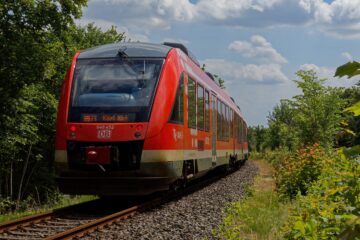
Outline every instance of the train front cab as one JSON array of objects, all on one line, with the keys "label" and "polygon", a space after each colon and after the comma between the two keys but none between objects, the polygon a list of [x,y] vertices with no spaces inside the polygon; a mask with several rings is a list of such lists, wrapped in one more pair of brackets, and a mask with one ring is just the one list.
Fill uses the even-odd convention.
[{"label": "train front cab", "polygon": [[[127,65],[122,72],[110,67],[119,64],[116,60],[107,58],[99,60],[76,55],[68,72],[62,90],[58,113],[55,162],[60,173],[58,180],[60,190],[66,193],[75,194],[123,195],[146,194],[167,189],[178,180],[183,181],[202,175],[214,167],[227,164],[231,158],[242,159],[246,148],[244,123],[236,112],[222,96],[216,96],[218,86],[209,79],[205,81],[207,77],[203,71],[191,61],[178,49],[165,48],[161,48],[163,58],[158,57],[161,67],[157,67],[154,58],[136,58],[137,61],[128,60],[120,63]],[[115,73],[129,77],[129,69],[135,69],[134,86],[116,86],[113,82],[104,86],[104,81],[99,85],[96,80],[100,79],[114,80]],[[149,72],[155,72],[155,68],[158,72],[153,84],[144,83]],[[142,93],[149,98],[144,100],[148,105],[141,103],[142,108],[138,108],[139,102],[134,102]],[[99,76],[99,63],[108,70],[108,75]],[[146,93],[142,91],[150,84],[154,89]],[[112,106],[114,101],[121,102],[124,106]],[[79,83],[81,79],[86,79],[84,86]],[[115,85],[117,89],[113,91],[111,85]],[[113,92],[124,92],[119,96]],[[139,71],[141,75],[140,80],[138,75]],[[128,106],[131,101],[134,105]]]},{"label": "train front cab", "polygon": [[168,169],[165,173],[163,168],[154,168],[152,163],[145,163],[141,161],[146,138],[157,135],[166,121],[162,115],[153,120],[151,110],[159,107],[164,111],[171,111],[169,104],[173,100],[176,89],[176,82],[172,83],[173,93],[169,92],[161,86],[167,78],[173,78],[175,73],[172,61],[174,55],[169,47],[159,45],[128,43],[107,45],[76,54],[68,71],[62,89],[59,105],[57,124],[55,164],[59,173],[58,181],[60,190],[65,193],[76,194],[120,195],[135,194],[147,194],[155,191],[167,189],[170,184],[176,180],[176,174]]}]

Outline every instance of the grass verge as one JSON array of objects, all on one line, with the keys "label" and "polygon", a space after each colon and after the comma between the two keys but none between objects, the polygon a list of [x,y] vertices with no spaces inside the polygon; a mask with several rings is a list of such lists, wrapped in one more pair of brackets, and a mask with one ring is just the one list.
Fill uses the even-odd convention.
[{"label": "grass verge", "polygon": [[225,215],[222,224],[218,228],[214,230],[214,235],[221,239],[229,239],[270,240],[283,239],[279,232],[281,227],[286,221],[288,217],[291,204],[280,202],[279,196],[274,189],[274,181],[272,177],[273,170],[269,163],[262,161],[253,161],[259,167],[259,175],[256,180],[254,186],[249,187],[249,194],[245,198],[231,204],[225,211]]}]

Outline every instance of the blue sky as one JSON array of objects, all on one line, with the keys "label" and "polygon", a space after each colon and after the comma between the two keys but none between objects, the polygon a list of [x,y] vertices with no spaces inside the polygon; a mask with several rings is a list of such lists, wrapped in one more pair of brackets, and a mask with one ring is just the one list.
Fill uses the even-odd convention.
[{"label": "blue sky", "polygon": [[360,0],[172,0],[90,0],[79,23],[84,24],[92,22],[105,30],[113,25],[117,27],[118,31],[124,32],[131,40],[136,41],[159,43],[166,41],[174,41],[184,43],[197,57],[200,62],[205,64],[207,69],[225,79],[227,91],[233,96],[240,106],[249,125],[266,124],[268,114],[281,98],[289,98],[300,93],[292,80],[296,79],[295,72],[300,69],[313,69],[322,77],[329,78],[327,84],[333,86],[351,86],[358,80],[336,79],[332,78],[336,67],[352,59],[359,60],[360,52],[359,44],[360,36]]}]

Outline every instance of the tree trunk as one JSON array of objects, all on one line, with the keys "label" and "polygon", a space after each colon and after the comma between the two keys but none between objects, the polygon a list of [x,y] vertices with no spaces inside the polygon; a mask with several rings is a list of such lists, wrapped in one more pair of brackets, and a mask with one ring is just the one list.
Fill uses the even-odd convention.
[{"label": "tree trunk", "polygon": [[27,169],[28,164],[30,157],[31,153],[32,145],[30,145],[28,151],[28,152],[23,169],[22,175],[21,178],[19,185],[17,200],[16,208],[18,209],[19,207],[20,202],[21,198],[22,187],[25,176]]},{"label": "tree trunk", "polygon": [[[24,186],[23,189],[25,190],[27,187],[32,176],[34,172],[37,167],[37,161],[34,166],[31,170],[29,174],[28,175],[27,180],[26,178],[25,184],[22,185]],[[24,191],[22,191],[21,195],[21,199],[24,193]]]},{"label": "tree trunk", "polygon": [[10,180],[9,178],[10,184],[9,182],[10,188],[10,198],[12,201],[13,197],[13,160],[11,160],[10,169]]}]

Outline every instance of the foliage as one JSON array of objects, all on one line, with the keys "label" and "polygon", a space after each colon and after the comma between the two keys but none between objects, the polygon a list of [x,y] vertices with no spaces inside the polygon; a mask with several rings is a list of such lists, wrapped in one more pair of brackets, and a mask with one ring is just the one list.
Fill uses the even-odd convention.
[{"label": "foliage", "polygon": [[325,152],[318,144],[313,144],[315,145],[305,147],[299,150],[294,154],[279,161],[274,165],[276,170],[275,174],[276,184],[279,192],[282,197],[290,198],[291,199],[295,198],[297,194],[305,195],[313,183],[313,182],[317,180],[321,173],[321,169],[329,162],[328,157]]},{"label": "foliage", "polygon": [[339,77],[343,77],[346,76],[349,78],[353,77],[360,74],[360,63],[355,61],[351,61],[337,68],[336,73],[335,71],[335,76]]},{"label": "foliage", "polygon": [[348,158],[341,154],[341,158],[335,158],[327,164],[322,174],[317,182],[309,189],[309,194],[305,197],[299,197],[299,206],[293,210],[292,217],[288,222],[284,230],[288,239],[360,239],[360,178],[360,163],[358,158]]},{"label": "foliage", "polygon": [[267,136],[267,129],[263,126],[257,125],[259,126],[249,127],[248,130],[248,136],[249,146],[249,150],[253,152],[263,152],[265,149],[265,144]]},{"label": "foliage", "polygon": [[294,114],[297,112],[293,105],[295,103],[288,100],[281,100],[279,105],[275,106],[272,112],[269,114],[268,119],[269,128],[268,132],[269,136],[268,140],[267,145],[273,150],[280,147],[285,147],[288,149],[293,149],[297,146],[299,141],[297,138],[296,133],[297,133],[295,123]]},{"label": "foliage", "polygon": [[[297,72],[299,79],[294,81],[303,94],[296,95],[291,99],[282,99],[279,104],[275,106],[268,116],[268,129],[261,126],[251,127],[249,131],[249,139],[251,151],[264,152],[268,149],[275,150],[279,148],[286,149],[293,151],[301,147],[318,143],[322,146],[328,148],[336,145],[338,140],[345,142],[354,141],[354,139],[346,135],[344,131],[339,135],[344,118],[349,116],[344,114],[341,109],[354,99],[360,96],[360,92],[355,89],[351,91],[346,91],[341,88],[328,87],[324,86],[326,79],[319,79],[314,71],[307,71],[301,70]],[[352,129],[357,129],[355,119],[352,123]],[[350,128],[348,132],[352,132]]]},{"label": "foliage", "polygon": [[[13,99],[12,104],[9,106],[7,114],[1,116],[6,119],[0,141],[1,171],[2,180],[8,181],[12,183],[9,187],[8,192],[4,192],[3,194],[12,198],[16,197],[19,202],[25,194],[27,196],[30,191],[40,198],[40,192],[48,193],[51,189],[51,173],[46,169],[50,163],[44,160],[44,156],[48,156],[52,151],[52,145],[47,144],[53,140],[54,132],[53,126],[48,124],[55,122],[57,100],[42,86],[33,84],[28,86],[26,85],[20,90],[18,99]],[[40,185],[34,184],[34,182],[29,180],[37,178],[39,182],[44,182]]]},{"label": "foliage", "polygon": [[215,79],[218,83],[221,89],[225,89],[226,88],[225,85],[225,80],[221,78],[221,77],[216,74],[213,75]]},{"label": "foliage", "polygon": [[[338,141],[338,146],[344,146],[348,147],[360,144],[360,118],[356,116],[350,112],[346,111],[342,113],[343,116],[342,127],[342,131],[339,133],[337,141]],[[358,84],[350,88],[345,89],[341,97],[342,98],[348,100],[344,108],[351,110],[353,105],[360,101],[360,88],[359,84]]]},{"label": "foliage", "polygon": [[[335,76],[339,77],[348,76],[348,79],[349,78],[360,75],[360,63],[355,61],[353,61],[345,64],[337,68],[335,75]],[[357,100],[352,102],[352,104],[345,109],[344,112],[348,112],[353,114],[355,118],[356,117],[360,115],[360,95],[359,84],[358,82],[357,87],[354,87],[350,90],[348,90],[349,95],[352,97],[351,100]],[[353,117],[352,122],[357,121]],[[360,131],[356,131],[357,133]]]},{"label": "foliage", "polygon": [[323,146],[330,147],[334,145],[334,140],[337,133],[340,128],[341,119],[341,110],[345,103],[340,97],[342,90],[337,88],[325,87],[323,84],[325,80],[317,77],[314,71],[305,71],[301,70],[296,73],[302,79],[295,81],[304,94],[294,97],[293,105],[296,109],[296,113],[294,117],[298,136],[301,141],[302,145],[306,145],[310,144],[319,143]]},{"label": "foliage", "polygon": [[290,158],[293,154],[293,152],[288,150],[287,148],[277,148],[279,149],[272,150],[268,150],[263,153],[262,159],[266,159],[269,163],[271,163],[276,169],[278,165],[286,159]]},{"label": "foliage", "polygon": [[[308,196],[298,196],[298,206],[293,211],[290,219],[283,230],[287,239],[360,239],[360,156],[360,145],[356,145],[348,148],[343,147],[338,149],[338,157],[334,156],[323,165],[321,173],[318,180],[308,188]],[[335,75],[340,77],[345,76],[352,77],[360,74],[360,64],[356,62],[350,62],[338,68]],[[346,108],[344,112],[351,112],[357,116],[359,111],[360,105],[356,103],[351,106]],[[351,94],[359,95],[359,91],[350,91]],[[351,120],[356,122],[356,117]]]},{"label": "foliage", "polygon": [[122,41],[124,37],[122,33],[118,33],[114,27],[104,32],[93,24],[81,27],[75,25],[73,20],[81,16],[82,9],[86,4],[87,0],[61,1],[57,0],[51,1],[23,0],[19,1],[0,1],[0,53],[0,99],[1,103],[0,112],[0,199],[3,199],[0,210],[16,208],[22,208],[22,200],[29,205],[50,202],[58,199],[58,195],[55,187],[51,161],[53,157],[55,115],[59,90],[69,64],[75,52],[81,49],[107,43]]},{"label": "foliage", "polygon": [[214,232],[217,237],[221,239],[235,240],[240,239],[283,239],[280,233],[280,228],[284,223],[287,218],[287,204],[280,202],[276,192],[255,192],[253,196],[250,196],[243,200],[231,204],[226,210],[223,222]]},{"label": "foliage", "polygon": [[[213,76],[215,80],[219,85],[221,89],[225,89],[226,88],[225,85],[225,80],[222,79],[219,75],[215,74],[213,74]],[[204,64],[202,64],[201,68],[206,74],[206,65]]]},{"label": "foliage", "polygon": [[268,123],[269,127],[267,131],[268,135],[264,144],[269,148],[273,150],[280,147],[294,150],[300,147],[317,143],[324,147],[331,147],[335,145],[337,135],[339,132],[343,118],[341,109],[347,102],[342,98],[344,90],[340,88],[328,87],[324,86],[325,79],[319,79],[314,71],[308,71],[300,70],[296,73],[299,79],[294,81],[302,92],[302,94],[294,96],[291,100],[281,100],[279,105],[275,106],[273,110],[268,117]]}]

